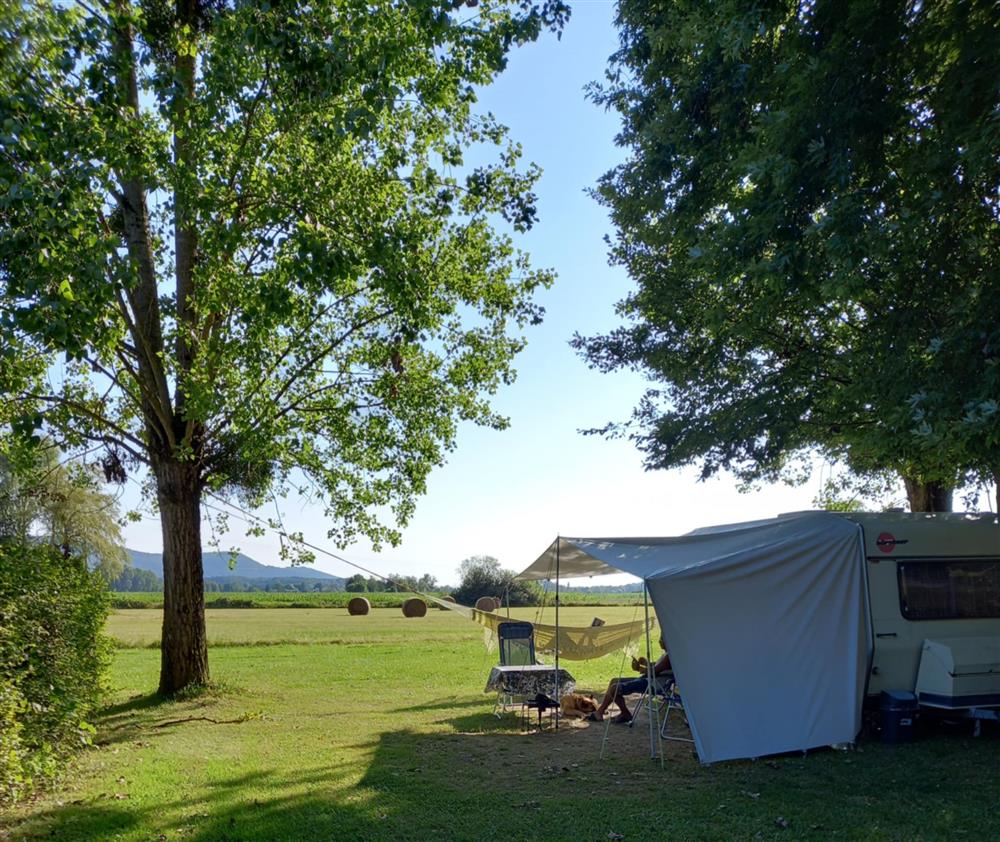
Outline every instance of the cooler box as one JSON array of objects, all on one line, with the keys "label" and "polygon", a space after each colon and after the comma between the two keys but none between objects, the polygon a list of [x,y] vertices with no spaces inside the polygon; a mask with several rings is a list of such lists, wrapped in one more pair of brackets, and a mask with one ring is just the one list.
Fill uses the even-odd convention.
[{"label": "cooler box", "polygon": [[882,742],[895,744],[914,741],[915,736],[915,728],[919,705],[916,695],[912,692],[887,690],[881,692],[882,736]]}]

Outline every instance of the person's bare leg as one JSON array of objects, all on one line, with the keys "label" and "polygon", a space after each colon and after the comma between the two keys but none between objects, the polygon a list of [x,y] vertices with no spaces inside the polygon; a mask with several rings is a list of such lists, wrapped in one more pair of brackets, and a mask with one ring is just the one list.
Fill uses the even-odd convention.
[{"label": "person's bare leg", "polygon": [[626,704],[625,697],[619,694],[614,700],[620,711],[620,713],[615,717],[615,721],[624,723],[630,721],[632,717],[632,714],[629,710]]},{"label": "person's bare leg", "polygon": [[594,719],[598,721],[603,720],[603,715],[611,704],[621,697],[618,691],[618,679],[612,679],[609,684],[603,699],[594,714]]}]

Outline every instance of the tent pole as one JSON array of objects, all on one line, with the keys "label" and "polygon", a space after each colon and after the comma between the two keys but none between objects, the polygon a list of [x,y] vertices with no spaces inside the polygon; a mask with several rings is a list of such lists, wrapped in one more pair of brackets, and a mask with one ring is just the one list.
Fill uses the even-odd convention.
[{"label": "tent pole", "polygon": [[656,758],[656,743],[655,736],[658,731],[658,723],[654,724],[654,717],[653,698],[655,691],[655,678],[650,638],[649,613],[649,598],[647,585],[644,579],[643,584],[646,643],[647,675],[647,688],[649,735],[650,741],[650,758]]},{"label": "tent pole", "polygon": [[[555,686],[555,700],[559,701],[560,697],[559,676],[559,618],[560,596],[559,590],[560,584],[560,550],[561,538],[557,534],[556,551],[556,580],[555,603]],[[555,729],[558,731],[559,719],[557,710]]]}]

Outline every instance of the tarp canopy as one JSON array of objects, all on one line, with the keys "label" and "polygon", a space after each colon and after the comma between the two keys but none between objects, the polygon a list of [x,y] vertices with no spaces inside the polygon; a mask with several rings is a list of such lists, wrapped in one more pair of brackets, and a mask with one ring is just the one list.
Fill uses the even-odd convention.
[{"label": "tarp canopy", "polygon": [[703,762],[758,756],[852,741],[860,730],[862,706],[872,647],[862,530],[859,525],[830,513],[809,513],[770,520],[720,526],[673,538],[561,538],[521,575],[527,578],[554,578],[557,558],[560,578],[623,571],[644,579],[666,641],[696,747]]}]

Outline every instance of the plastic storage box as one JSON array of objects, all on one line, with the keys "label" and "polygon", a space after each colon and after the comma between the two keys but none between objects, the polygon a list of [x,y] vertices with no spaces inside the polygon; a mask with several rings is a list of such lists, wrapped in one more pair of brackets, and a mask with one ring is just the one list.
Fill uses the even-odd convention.
[{"label": "plastic storage box", "polygon": [[913,692],[888,690],[881,693],[880,702],[882,718],[882,742],[895,744],[914,741],[916,734],[916,723],[919,707],[917,696]]}]

